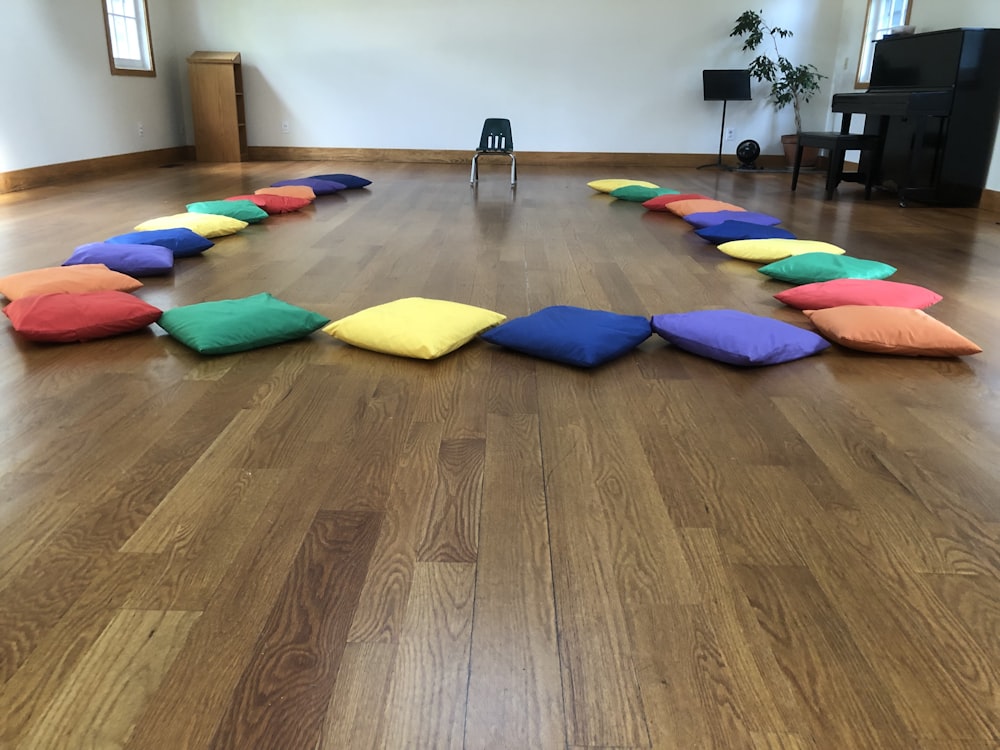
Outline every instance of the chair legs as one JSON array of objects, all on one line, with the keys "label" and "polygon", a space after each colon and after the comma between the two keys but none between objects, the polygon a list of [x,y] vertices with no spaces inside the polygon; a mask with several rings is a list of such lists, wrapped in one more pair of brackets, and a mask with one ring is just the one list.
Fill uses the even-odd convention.
[{"label": "chair legs", "polygon": [[[481,154],[482,153],[478,152],[473,155],[470,177],[470,186],[474,186],[478,180],[478,159]],[[510,157],[511,161],[511,187],[516,186],[517,179],[516,164],[516,158],[514,154],[510,152],[506,152],[506,155]]]}]

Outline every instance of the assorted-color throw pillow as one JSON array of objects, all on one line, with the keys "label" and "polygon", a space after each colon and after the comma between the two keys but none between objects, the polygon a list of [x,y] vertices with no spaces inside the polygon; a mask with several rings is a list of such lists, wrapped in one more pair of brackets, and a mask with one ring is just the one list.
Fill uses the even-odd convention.
[{"label": "assorted-color throw pillow", "polygon": [[106,242],[113,243],[157,245],[169,249],[175,257],[187,257],[197,255],[214,246],[212,241],[186,227],[132,232],[108,238]]},{"label": "assorted-color throw pillow", "polygon": [[595,367],[622,356],[636,347],[651,335],[649,318],[570,306],[550,306],[523,317],[510,320],[480,335],[484,340],[531,356],[580,367]]},{"label": "assorted-color throw pillow", "polygon": [[772,295],[778,300],[789,306],[802,310],[815,310],[848,305],[885,306],[924,309],[941,301],[942,296],[922,286],[879,279],[864,279],[843,278],[822,282],[816,282],[794,287]]},{"label": "assorted-color throw pillow", "polygon": [[855,278],[884,279],[896,272],[896,268],[882,262],[822,252],[810,252],[799,255],[794,255],[758,268],[759,272],[773,278],[795,284],[803,284],[840,278]]},{"label": "assorted-color throw pillow", "polygon": [[161,310],[126,292],[118,291],[99,291],[95,292],[71,293],[62,292],[42,294],[16,299],[4,308],[4,312],[10,320],[14,329],[31,341],[61,343],[80,342],[113,336],[145,328],[160,318]]},{"label": "assorted-color throw pillow", "polygon": [[112,270],[135,277],[162,275],[170,273],[174,266],[174,255],[172,251],[159,245],[98,242],[78,246],[68,259],[63,262],[63,266],[86,264],[103,264]]},{"label": "assorted-color throw pillow", "polygon": [[306,177],[304,178],[299,178],[283,180],[272,183],[271,187],[303,186],[311,188],[316,196],[331,194],[345,189],[346,185],[342,183],[329,180]]},{"label": "assorted-color throw pillow", "polygon": [[845,253],[844,249],[834,244],[820,241],[809,240],[768,238],[732,241],[718,245],[720,251],[732,257],[753,262],[769,263],[793,256],[816,252],[841,255]]},{"label": "assorted-color throw pillow", "polygon": [[157,324],[184,345],[202,354],[215,355],[235,353],[304,338],[328,323],[329,319],[309,310],[287,303],[266,292],[242,298],[211,301],[178,307],[165,311]]},{"label": "assorted-color throw pillow", "polygon": [[731,219],[726,219],[720,223],[694,229],[696,234],[707,241],[717,245],[734,241],[758,239],[796,239],[795,235],[789,230],[771,225],[766,225]]},{"label": "assorted-color throw pillow", "polygon": [[133,291],[143,286],[142,282],[130,276],[110,269],[102,264],[82,264],[78,265],[49,267],[16,273],[0,278],[0,294],[11,300],[48,293],[80,293],[113,290],[127,292]]},{"label": "assorted-color throw pillow", "polygon": [[621,200],[632,202],[643,202],[660,195],[679,194],[679,191],[665,188],[651,188],[639,185],[628,185],[623,187],[617,188],[609,193],[612,197]]},{"label": "assorted-color throw pillow", "polygon": [[667,206],[672,203],[680,201],[693,200],[713,200],[707,196],[694,193],[673,193],[657,196],[649,199],[643,202],[643,206],[648,210],[652,211],[667,212]]},{"label": "assorted-color throw pillow", "polygon": [[344,185],[346,189],[360,189],[372,184],[371,180],[356,175],[339,173],[315,175],[311,177],[315,179],[339,183]]},{"label": "assorted-color throw pillow", "polygon": [[249,200],[219,200],[194,202],[186,205],[188,212],[219,215],[225,216],[249,223],[257,223],[267,218],[268,213]]},{"label": "assorted-color throw pillow", "polygon": [[236,201],[247,200],[263,210],[269,215],[287,213],[298,211],[312,203],[309,199],[273,194],[250,194],[228,197],[226,201]]},{"label": "assorted-color throw pillow", "polygon": [[720,224],[734,219],[740,221],[768,226],[773,226],[780,223],[781,219],[766,214],[748,211],[718,210],[720,211],[700,212],[690,213],[683,217],[686,222],[694,227],[699,228]]},{"label": "assorted-color throw pillow", "polygon": [[979,346],[948,326],[919,309],[900,307],[860,305],[846,305],[819,310],[805,310],[805,314],[823,335],[845,347],[868,352],[908,356],[950,357],[976,354],[982,351]]},{"label": "assorted-color throw pillow", "polygon": [[311,202],[316,198],[316,194],[311,187],[303,185],[286,185],[282,186],[272,186],[258,189],[253,192],[256,194],[271,194],[306,199]]},{"label": "assorted-color throw pillow", "polygon": [[193,212],[187,212],[150,219],[139,224],[134,229],[138,231],[166,229],[174,229],[180,227],[186,228],[206,238],[226,236],[240,231],[248,226],[247,222],[216,214],[208,214]]},{"label": "assorted-color throw pillow", "polygon": [[322,330],[339,340],[360,348],[398,356],[430,360],[443,356],[459,348],[484,331],[504,321],[507,316],[481,307],[445,300],[411,297],[400,299],[365,309],[326,325]]},{"label": "assorted-color throw pillow", "polygon": [[634,185],[650,188],[658,188],[660,186],[650,182],[638,180],[624,179],[599,179],[587,183],[587,186],[598,192],[605,193],[609,193],[618,188]]},{"label": "assorted-color throw pillow", "polygon": [[816,354],[829,347],[829,342],[812,332],[781,321],[735,310],[722,309],[658,315],[652,317],[652,330],[674,346],[700,356],[738,366],[755,366],[779,364]]}]

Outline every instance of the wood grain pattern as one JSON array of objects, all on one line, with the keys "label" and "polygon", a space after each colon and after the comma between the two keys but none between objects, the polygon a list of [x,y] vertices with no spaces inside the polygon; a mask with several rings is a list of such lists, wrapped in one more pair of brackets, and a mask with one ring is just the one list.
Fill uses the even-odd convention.
[{"label": "wood grain pattern", "polygon": [[301,340],[221,357],[201,357],[158,329],[74,345],[34,345],[11,330],[0,336],[0,747],[25,750],[59,747],[188,748],[483,748],[707,750],[983,750],[1000,744],[1000,506],[998,499],[1000,296],[1000,225],[991,211],[910,206],[845,185],[824,201],[820,175],[806,174],[792,196],[787,174],[702,172],[642,156],[543,166],[526,158],[513,191],[500,164],[469,189],[467,158],[444,152],[421,164],[395,163],[396,153],[337,152],[338,164],[303,150],[294,159],[146,169],[0,195],[0,275],[63,262],[72,246],[104,239],[196,200],[246,193],[282,178],[348,170],[374,179],[368,190],[342,192],[219,240],[200,257],[179,259],[172,276],[147,278],[135,295],[162,308],[265,291],[333,319],[403,296],[448,298],[518,317],[557,303],[643,315],[728,306],[810,329],[805,317],[772,297],[786,286],[715,250],[679,220],[586,188],[598,177],[636,177],[776,215],[799,237],[823,239],[898,268],[895,280],[931,287],[945,298],[926,312],[984,347],[976,357],[928,359],[866,354],[834,346],[817,356],[773,367],[736,368],[680,351],[654,335],[618,360],[585,371],[475,340],[439,360],[421,361],[373,353],[317,332]]}]

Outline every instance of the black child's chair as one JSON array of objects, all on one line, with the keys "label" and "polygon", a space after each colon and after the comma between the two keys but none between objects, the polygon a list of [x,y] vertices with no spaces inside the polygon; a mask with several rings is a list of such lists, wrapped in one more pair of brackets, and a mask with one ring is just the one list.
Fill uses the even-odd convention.
[{"label": "black child's chair", "polygon": [[478,180],[478,158],[482,155],[505,155],[511,158],[511,186],[516,185],[516,159],[513,150],[513,142],[510,123],[509,119],[499,118],[489,118],[485,120],[479,145],[472,159],[470,185],[475,185]]}]

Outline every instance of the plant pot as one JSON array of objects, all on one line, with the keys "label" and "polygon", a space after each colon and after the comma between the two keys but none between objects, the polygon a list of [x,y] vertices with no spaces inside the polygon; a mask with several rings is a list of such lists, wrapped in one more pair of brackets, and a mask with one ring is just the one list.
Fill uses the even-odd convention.
[{"label": "plant pot", "polygon": [[[798,138],[797,134],[787,134],[781,136],[781,142],[788,168],[794,168],[797,148]],[[806,168],[811,168],[817,165],[819,157],[819,149],[815,147],[804,147],[803,152],[801,167]]]}]

